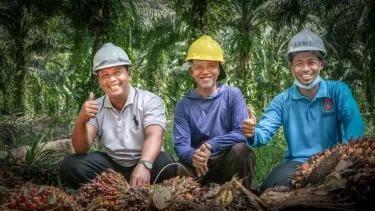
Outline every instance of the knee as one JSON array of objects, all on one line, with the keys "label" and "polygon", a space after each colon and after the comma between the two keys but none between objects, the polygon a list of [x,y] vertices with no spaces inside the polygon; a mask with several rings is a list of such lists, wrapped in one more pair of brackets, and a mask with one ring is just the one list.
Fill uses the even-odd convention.
[{"label": "knee", "polygon": [[82,172],[82,169],[85,169],[83,163],[81,162],[85,160],[86,159],[90,159],[86,157],[89,154],[80,155],[82,154],[71,154],[69,155],[68,155],[61,160],[59,164],[59,171],[62,178],[69,177],[72,173],[73,172],[77,173],[78,172]]},{"label": "knee", "polygon": [[189,177],[187,176],[196,177],[196,175],[194,171],[194,168],[190,165],[180,162],[178,162],[177,171],[177,176],[184,177]]},{"label": "knee", "polygon": [[244,143],[238,143],[234,145],[233,146],[230,151],[231,156],[236,158],[237,159],[250,159],[255,160],[255,154],[251,149],[251,148]]},{"label": "knee", "polygon": [[73,165],[75,159],[73,158],[77,155],[74,154],[70,154],[72,155],[69,155],[65,157],[60,161],[59,166],[60,172],[64,172],[67,171],[76,166],[77,165]]},{"label": "knee", "polygon": [[161,151],[156,159],[154,163],[154,165],[157,165],[164,166],[175,162],[172,156],[166,152],[162,151]]},{"label": "knee", "polygon": [[152,170],[152,174],[151,178],[152,182],[154,182],[156,178],[157,179],[156,183],[161,183],[163,180],[171,178],[176,176],[177,172],[177,166],[174,164],[175,162],[173,158],[170,154],[167,153],[162,151],[163,152],[160,152],[157,158],[154,163],[154,166]]},{"label": "knee", "polygon": [[[158,156],[154,163],[154,166],[158,169],[167,168],[166,170],[170,171],[175,172],[177,171],[177,167],[176,165],[172,165],[172,163],[175,163],[175,161],[171,155],[166,152],[161,151]],[[170,163],[171,165],[167,167]]]}]

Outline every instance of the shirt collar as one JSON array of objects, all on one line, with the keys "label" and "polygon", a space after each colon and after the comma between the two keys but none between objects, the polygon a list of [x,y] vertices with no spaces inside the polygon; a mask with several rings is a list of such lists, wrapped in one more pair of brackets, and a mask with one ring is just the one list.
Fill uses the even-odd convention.
[{"label": "shirt collar", "polygon": [[[128,96],[127,101],[124,106],[125,107],[129,105],[134,103],[135,89],[136,88],[133,88],[130,84],[129,86],[129,92]],[[106,108],[114,108],[107,94],[105,95],[104,106]]]},{"label": "shirt collar", "polygon": [[315,97],[316,99],[319,98],[323,98],[328,97],[328,91],[327,84],[323,79],[320,83],[318,91]]},{"label": "shirt collar", "polygon": [[134,89],[129,83],[129,92],[128,96],[127,101],[125,104],[125,107],[129,105],[134,103],[134,100],[136,93],[135,87]]},{"label": "shirt collar", "polygon": [[217,88],[214,92],[205,98],[202,97],[195,92],[195,90],[192,90],[192,95],[195,97],[193,98],[204,99],[212,99],[217,97],[217,96],[223,92],[223,88],[224,89],[226,85],[223,83],[218,83]]},{"label": "shirt collar", "polygon": [[[318,92],[316,94],[314,98],[317,99],[317,98],[321,98],[328,97],[327,83],[323,80],[319,83],[319,85]],[[305,96],[301,94],[301,93],[296,85],[295,84],[292,88],[292,99],[296,99],[296,100],[304,98],[306,98]]]}]

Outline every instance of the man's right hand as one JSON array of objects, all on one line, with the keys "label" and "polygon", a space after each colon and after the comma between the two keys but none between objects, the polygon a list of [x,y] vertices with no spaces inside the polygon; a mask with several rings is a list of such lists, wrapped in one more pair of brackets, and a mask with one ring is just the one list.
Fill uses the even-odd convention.
[{"label": "man's right hand", "polygon": [[252,111],[251,108],[247,108],[248,114],[249,115],[249,119],[244,120],[242,126],[243,135],[246,137],[252,138],[254,136],[255,132],[255,128],[257,121],[257,120]]},{"label": "man's right hand", "polygon": [[96,102],[94,100],[94,95],[91,91],[88,99],[82,106],[79,114],[79,118],[81,118],[85,120],[87,122],[91,119],[89,118],[94,118],[98,112],[98,106]]}]

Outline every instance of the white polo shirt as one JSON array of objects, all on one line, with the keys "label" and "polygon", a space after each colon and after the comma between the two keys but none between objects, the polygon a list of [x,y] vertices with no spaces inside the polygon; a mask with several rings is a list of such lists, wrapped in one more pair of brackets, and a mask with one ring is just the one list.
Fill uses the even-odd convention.
[{"label": "white polo shirt", "polygon": [[[98,112],[95,118],[90,119],[89,123],[94,125],[97,129],[97,135],[99,138],[100,144],[104,147],[104,151],[110,155],[112,159],[121,165],[127,167],[135,165],[139,161],[143,144],[146,138],[145,132],[145,128],[150,125],[159,125],[165,129],[165,125],[166,119],[164,101],[158,96],[146,90],[140,90],[129,85],[129,95],[127,101],[122,109],[120,113],[118,113],[111,103],[107,95],[104,96],[95,100],[98,105]],[[160,150],[164,151],[163,146]]]}]

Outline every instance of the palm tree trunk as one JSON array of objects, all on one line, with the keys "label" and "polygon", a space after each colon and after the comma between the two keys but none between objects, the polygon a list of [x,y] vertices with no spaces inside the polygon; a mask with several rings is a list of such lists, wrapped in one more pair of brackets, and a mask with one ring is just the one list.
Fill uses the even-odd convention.
[{"label": "palm tree trunk", "polygon": [[[104,44],[103,35],[105,35],[110,24],[109,15],[109,4],[108,0],[105,0],[101,1],[93,1],[90,6],[91,13],[90,22],[90,26],[89,26],[94,42],[93,40],[92,53],[92,58],[93,58],[98,49]],[[94,90],[98,87],[98,83],[96,77],[92,74],[88,83],[90,90]]]},{"label": "palm tree trunk", "polygon": [[23,41],[22,39],[17,39],[15,40],[16,52],[16,74],[14,80],[14,84],[15,84],[17,88],[15,93],[15,97],[17,100],[18,104],[15,105],[15,111],[18,112],[25,112],[25,93],[27,80],[26,82],[26,76],[27,72],[25,64],[25,54],[24,50]]}]

